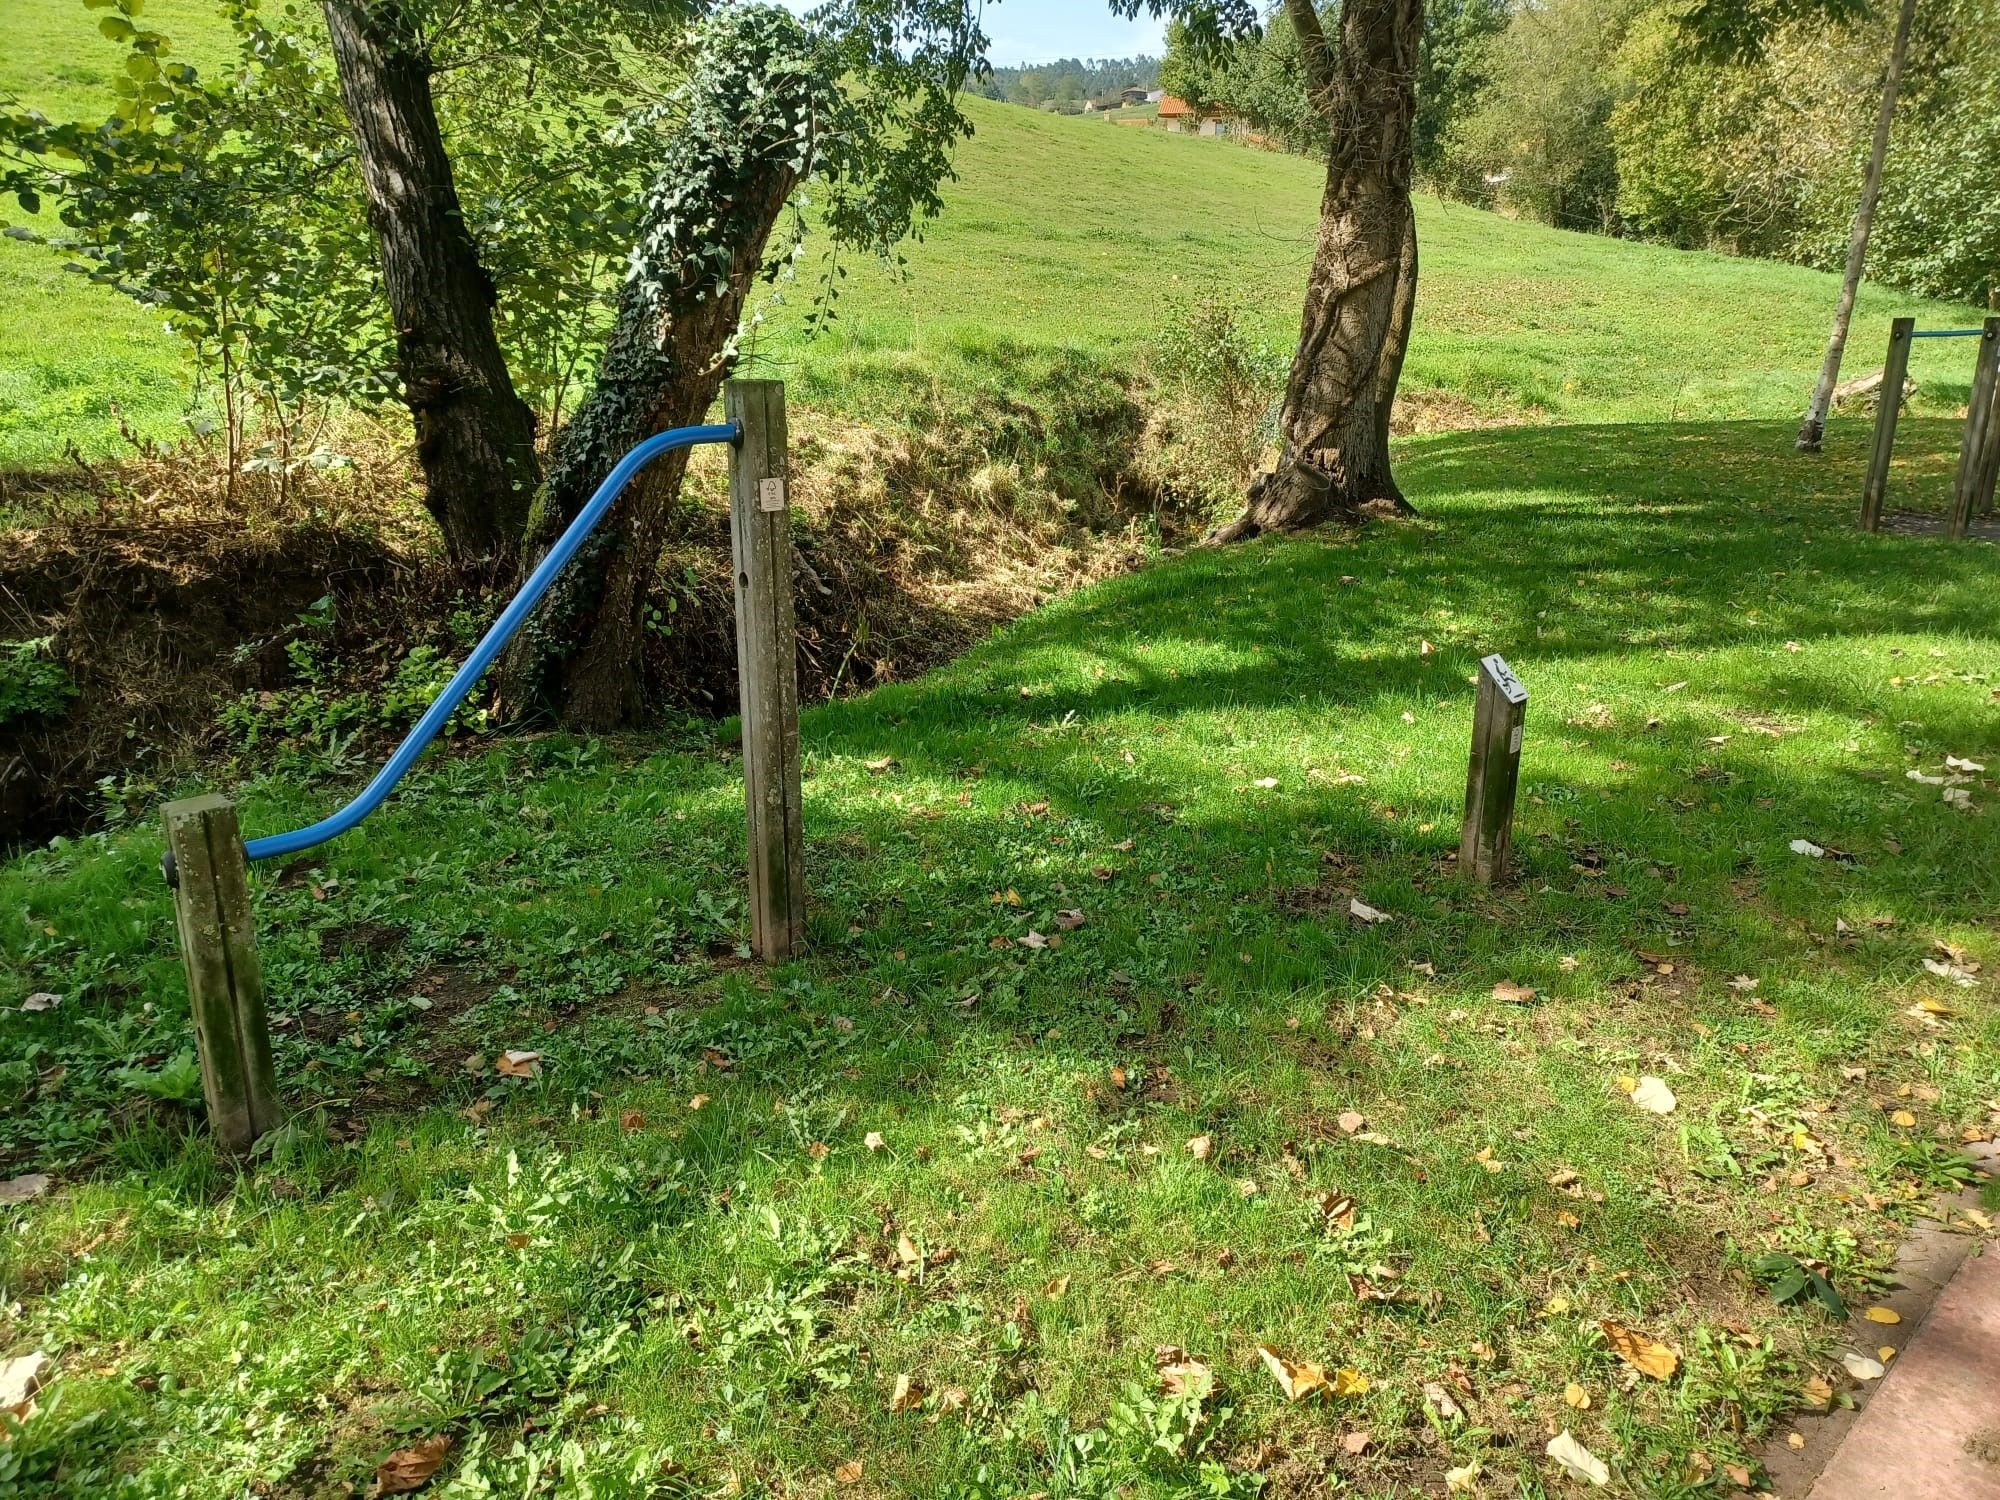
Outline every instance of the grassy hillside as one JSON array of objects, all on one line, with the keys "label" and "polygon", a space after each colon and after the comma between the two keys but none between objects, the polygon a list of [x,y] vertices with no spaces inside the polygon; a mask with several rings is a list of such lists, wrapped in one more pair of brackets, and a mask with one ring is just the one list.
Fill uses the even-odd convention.
[{"label": "grassy hillside", "polygon": [[[909,253],[906,280],[872,264],[853,265],[836,332],[807,347],[797,333],[812,285],[793,286],[752,348],[818,405],[864,417],[896,419],[924,406],[933,378],[1006,392],[1062,354],[1113,370],[1143,367],[1173,298],[1220,288],[1243,299],[1262,338],[1284,351],[1295,333],[1321,180],[1313,163],[1227,144],[972,101],[978,133],[963,149],[945,215]],[[1412,399],[1442,396],[1445,412],[1586,421],[1783,417],[1803,407],[1834,300],[1834,281],[1819,273],[1558,232],[1425,198],[1419,208],[1425,260],[1416,334],[1406,379]],[[171,434],[184,404],[177,351],[143,312],[61,270],[44,250],[0,240],[0,470],[54,463],[68,441],[98,452],[115,442],[114,401],[148,434]],[[119,58],[77,0],[9,0],[0,87],[51,113],[102,111],[108,70]],[[146,17],[204,66],[228,55],[207,0],[155,0]],[[1873,361],[1891,313],[1915,310],[1929,323],[1964,323],[1974,315],[1871,288],[1863,297],[1854,361]],[[1922,346],[1912,369],[1925,388],[1919,409],[1946,413],[1963,400],[1970,374],[1962,346]]]}]

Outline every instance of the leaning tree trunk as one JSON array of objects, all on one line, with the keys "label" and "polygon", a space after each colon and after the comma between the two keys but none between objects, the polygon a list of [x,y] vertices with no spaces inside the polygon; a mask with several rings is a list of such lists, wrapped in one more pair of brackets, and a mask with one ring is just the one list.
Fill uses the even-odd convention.
[{"label": "leaning tree trunk", "polygon": [[1861,196],[1853,222],[1844,279],[1818,384],[1795,443],[1800,452],[1821,452],[1825,428],[1840,375],[1852,315],[1864,269],[1867,248],[1880,193],[1917,0],[1903,0],[1883,82],[1882,94]]},{"label": "leaning tree trunk", "polygon": [[[639,242],[594,387],[563,431],[530,532],[531,551],[544,550],[577,515],[616,463],[638,442],[670,427],[697,424],[706,416],[733,361],[732,346],[747,295],[763,267],[768,239],[809,165],[813,127],[826,102],[825,86],[799,65],[807,40],[794,19],[773,7],[725,11],[704,30],[696,69],[681,94],[685,118],[644,206]],[[553,708],[568,727],[597,732],[632,722],[642,713],[643,614],[689,457],[669,454],[631,485],[507,664],[505,698],[513,714]]]},{"label": "leaning tree trunk", "polygon": [[425,478],[425,502],[454,561],[503,568],[515,555],[538,485],[534,414],[514,389],[492,320],[496,295],[465,222],[431,96],[431,60],[396,0],[322,0],[345,103],[358,147],[368,209],[397,339],[398,373],[415,424],[417,453]]},{"label": "leaning tree trunk", "polygon": [[1275,467],[1254,481],[1244,513],[1210,539],[1225,542],[1362,515],[1369,510],[1409,511],[1391,471],[1387,429],[1408,335],[1417,279],[1411,192],[1416,69],[1423,17],[1422,0],[1350,0],[1343,6],[1340,45],[1330,46],[1310,0],[1288,0],[1287,8],[1299,33],[1309,95],[1333,127],[1328,172],[1300,342],[1289,377],[1281,415],[1281,451]]}]

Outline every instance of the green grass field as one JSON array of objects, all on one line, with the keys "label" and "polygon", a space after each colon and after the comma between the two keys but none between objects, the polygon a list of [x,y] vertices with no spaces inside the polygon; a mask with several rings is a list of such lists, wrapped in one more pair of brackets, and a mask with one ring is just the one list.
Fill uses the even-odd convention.
[{"label": "green grass field", "polygon": [[[803,344],[799,331],[814,278],[789,289],[752,350],[817,406],[884,425],[922,421],[932,381],[1004,385],[1018,362],[1065,350],[1101,365],[1143,374],[1172,300],[1217,289],[1242,300],[1263,339],[1286,352],[1296,332],[1322,176],[1312,162],[1233,145],[970,100],[978,131],[959,156],[961,178],[900,279],[873,263],[852,264],[836,333]],[[1424,278],[1405,392],[1465,416],[1587,421],[1778,418],[1802,411],[1822,351],[1837,284],[1822,273],[1555,231],[1424,197],[1419,206]],[[64,271],[46,249],[0,240],[0,469],[51,467],[72,441],[91,455],[117,449],[113,402],[148,436],[175,435],[186,401],[178,351],[148,315]],[[26,44],[0,50],[0,91],[52,114],[99,115],[117,48],[99,38],[79,0],[8,0],[8,35]],[[1892,315],[1913,311],[1929,326],[1964,326],[1978,315],[1870,286],[1859,305],[1851,369],[1874,368]],[[227,61],[226,39],[205,0],[158,0],[145,15],[204,68]],[[1965,345],[1921,345],[1913,362],[1920,413],[1961,410],[1971,377]]]},{"label": "green grass field", "polygon": [[[1534,420],[1410,439],[1399,459],[1419,520],[1173,557],[1050,605],[924,679],[811,710],[803,722],[811,951],[776,972],[746,964],[740,762],[712,725],[617,741],[506,738],[436,753],[364,829],[255,883],[288,1124],[247,1169],[218,1159],[189,1100],[192,1039],[149,791],[106,829],[0,863],[0,1173],[53,1172],[51,1195],[0,1210],[0,1357],[46,1350],[56,1373],[23,1423],[0,1414],[0,1497],[352,1500],[395,1454],[442,1443],[434,1496],[1216,1500],[1585,1494],[1545,1454],[1565,1430],[1610,1469],[1609,1494],[1667,1500],[1730,1496],[1823,1380],[1847,1400],[1844,1327],[1812,1302],[1774,1298],[1783,1255],[1866,1307],[1904,1230],[2000,1128],[2000,777],[2000,559],[1990,547],[1854,531],[1864,423],[1837,421],[1822,460],[1789,452],[1833,288],[1811,273],[1558,234],[1426,201],[1426,294],[1410,383],[1481,416]],[[1279,343],[1293,323],[1316,187],[1309,165],[1231,147],[986,106],[952,204],[899,285],[859,269],[840,336],[801,348],[783,311],[757,351],[823,411],[916,420],[929,399],[1061,401],[1068,370],[1143,369],[1170,295],[1227,281]],[[36,383],[0,419],[9,464],[105,443],[103,399],[170,426],[172,351],[121,349],[122,308],[53,272],[46,298],[0,315],[1,381],[39,349],[75,373],[73,410]],[[1515,875],[1489,893],[1453,870],[1477,659],[1497,650],[1531,687]],[[330,810],[366,771],[361,747],[308,744],[231,788],[253,837]],[[1956,451],[1957,357],[1927,348],[1897,484],[1936,510]],[[1331,1387],[1289,1402],[1258,1349],[1322,1368]],[[1606,1322],[1673,1349],[1664,1379],[1621,1360]],[[52,38],[68,4],[12,0]],[[498,1076],[505,1050],[538,1053],[532,1077]],[[1657,1114],[1630,1097],[1649,1078],[1677,1099]],[[1904,304],[1872,291],[1863,328]]]},{"label": "green grass field", "polygon": [[[1185,557],[1052,605],[931,678],[810,712],[804,728],[812,955],[769,976],[744,965],[738,767],[718,745],[542,740],[434,760],[364,831],[259,882],[258,907],[292,1126],[251,1174],[221,1164],[171,1092],[190,1043],[155,835],[145,825],[66,843],[0,870],[0,1012],[33,990],[61,994],[56,1010],[3,1017],[6,1156],[64,1177],[57,1197],[6,1214],[7,1347],[51,1349],[65,1373],[5,1454],[38,1495],[351,1496],[392,1450],[447,1435],[449,1494],[1080,1496],[1437,1495],[1449,1469],[1480,1475],[1486,1495],[1565,1493],[1543,1445],[1568,1428],[1637,1496],[1714,1496],[1843,1344],[1821,1311],[1775,1304],[1751,1270],[1759,1254],[1793,1254],[1863,1305],[1900,1229],[2000,1112],[1995,780],[1973,773],[1969,813],[1905,774],[2000,756],[1991,549],[1861,536],[1847,527],[1852,433],[1823,468],[1784,457],[1784,422],[1501,428],[1423,441],[1406,460],[1422,522]],[[1489,896],[1452,876],[1475,660],[1498,648],[1532,687],[1516,880]],[[341,779],[243,787],[250,833],[310,818],[340,796]],[[1352,1375],[1345,1395],[1286,1403],[1256,1346]],[[1677,1348],[1672,1379],[1640,1378],[1607,1349],[1605,1318]],[[1187,1351],[1217,1382],[1201,1403],[1169,1397],[1153,1370],[1159,1348]],[[1645,1114],[1623,1092],[1653,1074],[1679,1095],[1673,1115]],[[541,1053],[533,1081],[494,1076],[507,1048]],[[1355,897],[1394,919],[1367,927],[1347,915]],[[1925,959],[1981,974],[1963,989]]]}]

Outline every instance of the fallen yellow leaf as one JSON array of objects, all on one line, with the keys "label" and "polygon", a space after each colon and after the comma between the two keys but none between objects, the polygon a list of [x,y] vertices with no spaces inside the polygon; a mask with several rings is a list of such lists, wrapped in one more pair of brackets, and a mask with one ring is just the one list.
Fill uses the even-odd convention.
[{"label": "fallen yellow leaf", "polygon": [[1679,1356],[1672,1348],[1613,1320],[1600,1320],[1599,1326],[1614,1353],[1627,1364],[1649,1378],[1663,1381],[1671,1378],[1678,1368]]},{"label": "fallen yellow leaf", "polygon": [[1207,1135],[1200,1135],[1189,1140],[1186,1144],[1187,1151],[1198,1161],[1208,1161],[1214,1152],[1212,1138]]},{"label": "fallen yellow leaf", "polygon": [[1879,1305],[1869,1307],[1864,1315],[1868,1321],[1885,1325],[1896,1325],[1902,1321],[1900,1314],[1888,1307]]},{"label": "fallen yellow leaf", "polygon": [[1565,1387],[1564,1400],[1567,1405],[1576,1410],[1587,1410],[1591,1404],[1590,1394],[1580,1385],[1572,1381]]},{"label": "fallen yellow leaf", "polygon": [[1331,1389],[1324,1368],[1316,1363],[1289,1360],[1267,1345],[1259,1345],[1257,1351],[1289,1400],[1296,1402],[1318,1391]]}]

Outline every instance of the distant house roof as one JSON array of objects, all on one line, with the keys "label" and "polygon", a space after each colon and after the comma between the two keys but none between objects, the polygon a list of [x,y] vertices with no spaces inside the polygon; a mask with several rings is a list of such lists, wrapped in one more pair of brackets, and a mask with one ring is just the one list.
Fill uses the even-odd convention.
[{"label": "distant house roof", "polygon": [[1189,103],[1175,96],[1163,94],[1159,104],[1159,115],[1162,119],[1194,116],[1197,112]]}]

